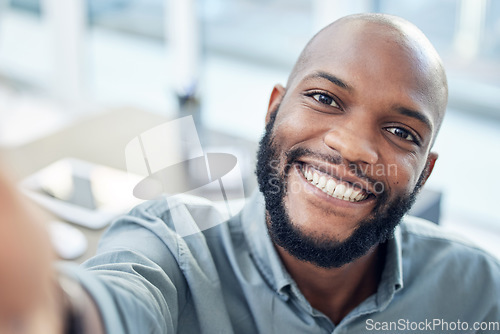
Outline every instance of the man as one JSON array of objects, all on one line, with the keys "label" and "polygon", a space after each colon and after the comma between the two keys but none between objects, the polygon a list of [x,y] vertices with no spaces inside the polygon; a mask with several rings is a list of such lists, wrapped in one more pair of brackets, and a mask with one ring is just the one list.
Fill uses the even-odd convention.
[{"label": "man", "polygon": [[399,333],[498,332],[500,319],[500,263],[490,255],[454,237],[447,236],[432,224],[403,216],[432,171],[437,156],[431,149],[441,123],[447,102],[446,77],[438,55],[420,31],[402,19],[386,15],[364,14],[340,19],[319,32],[304,49],[285,87],[278,85],[272,90],[266,122],[266,131],[259,148],[257,171],[260,192],[255,193],[240,214],[223,224],[183,238],[176,234],[172,216],[181,217],[186,223],[205,222],[218,214],[215,209],[202,200],[180,197],[174,200],[149,201],[115,222],[103,237],[97,255],[80,267],[62,267],[63,290],[65,317],[71,320],[67,328],[95,333],[99,328],[88,329],[89,324],[102,325],[107,333],[362,333],[373,331]]}]

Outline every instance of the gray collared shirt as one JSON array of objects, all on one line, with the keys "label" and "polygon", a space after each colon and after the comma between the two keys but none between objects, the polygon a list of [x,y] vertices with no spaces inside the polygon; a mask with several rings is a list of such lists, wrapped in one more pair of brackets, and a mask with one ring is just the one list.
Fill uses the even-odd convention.
[{"label": "gray collared shirt", "polygon": [[476,247],[455,237],[451,237],[432,224],[408,216],[396,230],[394,238],[387,242],[387,255],[381,281],[377,291],[354,309],[337,325],[310,305],[285,269],[267,233],[263,200],[260,193],[256,193],[247,203],[241,213],[223,223],[202,232],[183,237],[176,233],[172,217],[180,218],[187,223],[206,223],[220,218],[215,208],[201,200],[180,196],[176,199],[150,201],[132,210],[130,214],[115,221],[101,240],[97,255],[83,264],[83,268],[70,267],[66,270],[80,281],[96,301],[108,332],[113,334],[128,333],[274,333],[278,334],[335,333],[500,333],[500,264],[498,260]]}]

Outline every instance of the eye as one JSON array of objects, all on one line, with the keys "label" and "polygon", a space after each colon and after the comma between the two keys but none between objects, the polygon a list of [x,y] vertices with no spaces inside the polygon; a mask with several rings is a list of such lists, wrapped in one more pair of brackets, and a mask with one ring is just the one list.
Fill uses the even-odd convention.
[{"label": "eye", "polygon": [[326,94],[322,93],[316,93],[312,95],[311,95],[314,99],[320,103],[327,105],[329,105],[336,108],[340,108],[340,107],[334,99],[330,96]]},{"label": "eye", "polygon": [[413,135],[408,131],[402,128],[398,127],[390,127],[385,129],[387,130],[387,131],[399,137],[404,140],[413,142],[417,143],[417,140],[415,136]]}]

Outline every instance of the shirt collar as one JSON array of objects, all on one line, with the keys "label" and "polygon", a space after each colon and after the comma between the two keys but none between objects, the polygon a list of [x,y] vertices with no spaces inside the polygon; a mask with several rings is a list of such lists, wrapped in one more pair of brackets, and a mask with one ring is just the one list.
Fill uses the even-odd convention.
[{"label": "shirt collar", "polygon": [[[287,299],[288,295],[285,290],[292,285],[293,288],[293,280],[288,273],[282,263],[269,235],[265,220],[265,204],[263,196],[259,191],[255,191],[246,204],[242,212],[242,225],[250,250],[251,255],[257,267],[267,282],[280,297]],[[387,307],[396,292],[403,288],[403,272],[402,249],[401,245],[402,239],[399,225],[395,230],[394,237],[387,241],[386,256],[385,265],[377,292],[376,299],[378,308],[383,309]]]},{"label": "shirt collar", "polygon": [[388,306],[394,295],[397,292],[403,288],[403,271],[402,248],[402,237],[400,228],[399,226],[395,228],[394,237],[387,241],[385,265],[382,274],[381,281],[378,288],[376,298],[378,307],[382,310]]}]

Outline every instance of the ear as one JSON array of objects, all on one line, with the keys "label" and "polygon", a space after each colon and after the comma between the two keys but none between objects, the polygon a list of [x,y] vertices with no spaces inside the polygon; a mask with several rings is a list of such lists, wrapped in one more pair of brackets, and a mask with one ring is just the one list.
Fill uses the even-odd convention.
[{"label": "ear", "polygon": [[268,110],[266,114],[266,118],[265,121],[267,125],[271,117],[272,111],[273,113],[281,102],[285,94],[285,88],[280,84],[276,84],[273,88],[270,98],[268,108]]},{"label": "ear", "polygon": [[430,152],[428,157],[427,160],[427,165],[423,181],[422,186],[424,185],[431,174],[434,168],[436,161],[438,157],[438,154],[434,152]]}]

